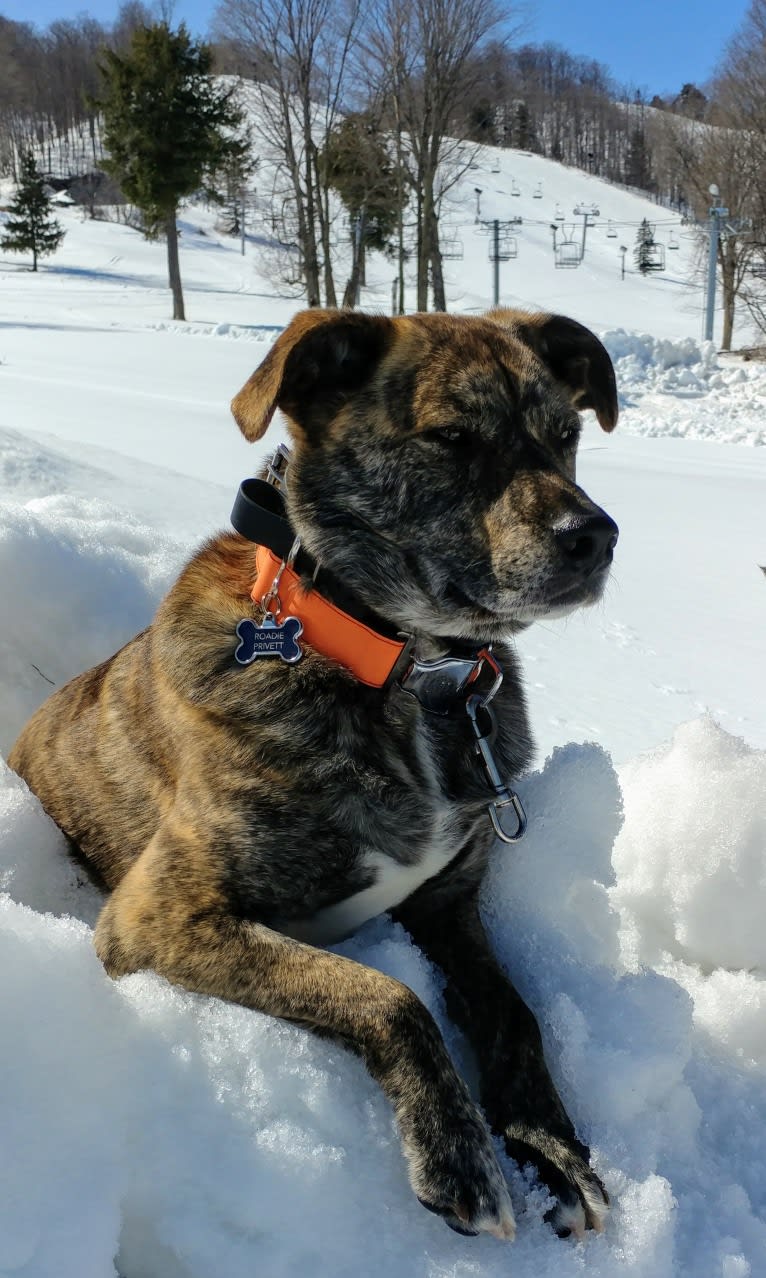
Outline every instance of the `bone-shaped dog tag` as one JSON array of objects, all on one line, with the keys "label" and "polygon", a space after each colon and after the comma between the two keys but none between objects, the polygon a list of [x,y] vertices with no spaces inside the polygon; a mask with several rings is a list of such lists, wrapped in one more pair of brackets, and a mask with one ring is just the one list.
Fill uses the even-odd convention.
[{"label": "bone-shaped dog tag", "polygon": [[303,630],[302,624],[299,619],[293,616],[286,617],[281,623],[277,623],[271,614],[267,614],[259,627],[251,619],[243,619],[236,625],[236,633],[240,641],[234,655],[237,663],[246,666],[258,658],[279,656],[285,663],[294,664],[300,660],[303,654],[301,647],[297,641]]}]

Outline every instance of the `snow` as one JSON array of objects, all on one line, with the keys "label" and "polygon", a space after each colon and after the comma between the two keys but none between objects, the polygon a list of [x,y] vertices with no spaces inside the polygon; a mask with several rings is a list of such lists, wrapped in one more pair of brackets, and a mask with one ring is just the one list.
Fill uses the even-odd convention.
[{"label": "snow", "polygon": [[[598,199],[605,219],[668,216],[640,198],[530,156],[487,154],[456,192],[453,218],[463,226],[466,260],[449,263],[451,305],[464,311],[488,306],[491,278],[485,239],[473,235],[473,183],[484,186],[482,215],[540,217],[520,232],[520,257],[502,268],[503,301],[554,307],[598,328],[616,361],[623,420],[613,437],[587,422],[577,473],[586,490],[617,519],[621,530],[613,579],[599,608],[533,628],[518,640],[539,747],[538,768],[519,784],[531,824],[518,849],[497,849],[483,895],[484,915],[500,959],[539,1018],[555,1079],[614,1201],[605,1234],[580,1244],[558,1241],[543,1222],[548,1198],[531,1176],[504,1159],[519,1224],[514,1244],[455,1236],[413,1200],[389,1108],[357,1059],[296,1027],[173,987],[149,972],[110,982],[91,948],[101,896],[67,855],[65,841],[24,786],[0,760],[0,1121],[6,1155],[0,1168],[0,1274],[5,1278],[198,1278],[250,1276],[489,1278],[762,1278],[766,1273],[766,951],[762,919],[766,872],[766,723],[763,670],[766,457],[761,366],[723,357],[699,340],[700,293],[682,277],[692,249],[685,238],[668,277],[619,279],[619,256],[604,227],[589,232],[587,261],[576,271],[554,270],[548,225],[530,192],[542,180],[546,206]],[[181,254],[191,325],[169,322],[163,251],[124,226],[88,222],[62,208],[68,239],[35,277],[14,257],[0,258],[0,750],[6,754],[22,723],[54,686],[108,655],[145,624],[194,544],[226,522],[237,484],[281,433],[277,423],[260,449],[249,448],[235,429],[226,406],[297,305],[259,272],[259,249],[219,238],[205,208],[185,210]],[[445,1013],[441,978],[396,925],[381,917],[339,949],[410,984],[434,1014],[463,1072],[475,1077],[469,1051]],[[391,267],[373,259],[364,303],[385,310]],[[512,176],[523,196],[506,200]]]}]

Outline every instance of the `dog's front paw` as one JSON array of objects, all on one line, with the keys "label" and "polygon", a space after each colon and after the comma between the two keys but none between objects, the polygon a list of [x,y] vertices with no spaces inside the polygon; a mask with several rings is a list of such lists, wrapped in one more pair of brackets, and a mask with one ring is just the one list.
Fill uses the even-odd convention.
[{"label": "dog's front paw", "polygon": [[460,1106],[450,1107],[441,1121],[431,1112],[416,1122],[404,1142],[412,1187],[423,1206],[442,1217],[452,1230],[465,1235],[489,1233],[501,1240],[512,1240],[515,1235],[515,1221],[507,1184],[498,1163],[488,1130],[477,1110],[467,1099]]},{"label": "dog's front paw", "polygon": [[586,1230],[603,1231],[609,1208],[609,1196],[600,1179],[589,1165],[589,1151],[581,1142],[554,1136],[540,1129],[517,1126],[506,1131],[507,1152],[522,1166],[530,1162],[557,1201],[545,1217],[560,1237],[583,1237]]}]

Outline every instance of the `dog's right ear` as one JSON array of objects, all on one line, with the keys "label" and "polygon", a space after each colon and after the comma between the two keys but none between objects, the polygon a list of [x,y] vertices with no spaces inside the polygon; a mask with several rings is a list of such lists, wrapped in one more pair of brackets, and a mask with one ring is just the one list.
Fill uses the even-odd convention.
[{"label": "dog's right ear", "polygon": [[314,308],[297,314],[275,341],[269,353],[232,401],[231,409],[238,426],[248,440],[255,441],[264,435],[277,408],[281,409],[293,424],[308,432],[330,420],[352,393],[367,382],[393,337],[393,324],[386,317],[365,315],[359,312]]}]

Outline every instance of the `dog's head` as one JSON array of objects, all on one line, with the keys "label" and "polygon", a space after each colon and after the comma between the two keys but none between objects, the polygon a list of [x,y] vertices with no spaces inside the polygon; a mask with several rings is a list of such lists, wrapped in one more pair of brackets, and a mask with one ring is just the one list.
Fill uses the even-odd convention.
[{"label": "dog's head", "polygon": [[490,641],[539,617],[558,616],[601,597],[617,537],[617,527],[575,482],[575,459],[580,429],[578,409],[593,408],[604,431],[614,429],[618,411],[613,365],[600,341],[579,323],[563,317],[497,309],[480,318],[425,314],[390,319],[353,312],[310,310],[297,315],[232,403],[234,417],[248,440],[260,439],[278,407],[288,419],[294,447],[288,482],[289,517],[307,550],[377,612],[407,630]]}]

